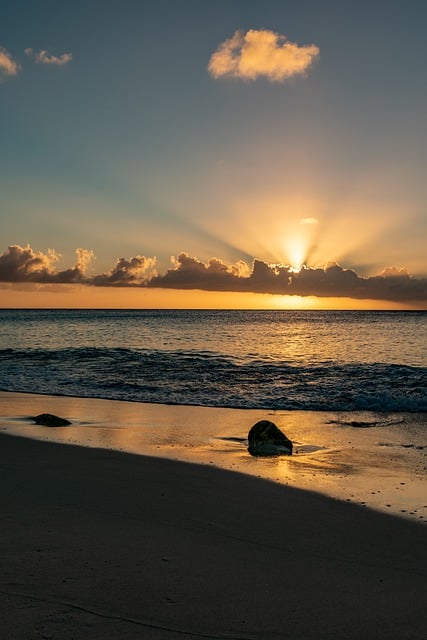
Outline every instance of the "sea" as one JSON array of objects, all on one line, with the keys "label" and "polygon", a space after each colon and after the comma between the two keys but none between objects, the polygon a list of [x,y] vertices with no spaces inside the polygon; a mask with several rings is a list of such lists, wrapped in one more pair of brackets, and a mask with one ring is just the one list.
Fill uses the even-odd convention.
[{"label": "sea", "polygon": [[421,311],[165,310],[86,310],[0,310],[0,390],[42,394],[101,398],[153,403],[253,409],[331,411],[427,412],[427,312]]}]

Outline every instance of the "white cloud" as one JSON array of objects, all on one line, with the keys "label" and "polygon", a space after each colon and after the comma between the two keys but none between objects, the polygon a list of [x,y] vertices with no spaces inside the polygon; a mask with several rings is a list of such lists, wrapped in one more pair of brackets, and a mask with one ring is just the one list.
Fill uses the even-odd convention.
[{"label": "white cloud", "polygon": [[296,75],[304,74],[319,54],[319,49],[315,44],[301,46],[288,40],[286,36],[278,34],[268,30],[250,30],[245,33],[237,30],[230,39],[224,41],[212,55],[207,68],[214,78],[225,77],[234,77],[249,80],[254,80],[261,76],[265,76],[272,82],[281,82]]},{"label": "white cloud", "polygon": [[381,277],[409,277],[409,273],[406,268],[400,268],[393,266],[389,267],[387,267],[383,269],[379,275]]},{"label": "white cloud", "polygon": [[8,51],[4,48],[0,46],[0,81],[5,77],[9,76],[13,76],[17,74],[21,66],[16,62]]},{"label": "white cloud", "polygon": [[72,53],[65,53],[58,56],[52,55],[47,52],[47,50],[40,50],[39,52],[35,52],[32,48],[25,49],[25,54],[30,57],[34,58],[35,62],[41,64],[46,64],[51,65],[62,66],[68,63],[72,60]]},{"label": "white cloud", "polygon": [[77,257],[76,268],[80,270],[83,274],[87,272],[91,265],[92,261],[95,257],[93,250],[89,250],[81,248],[77,248],[75,252]]}]

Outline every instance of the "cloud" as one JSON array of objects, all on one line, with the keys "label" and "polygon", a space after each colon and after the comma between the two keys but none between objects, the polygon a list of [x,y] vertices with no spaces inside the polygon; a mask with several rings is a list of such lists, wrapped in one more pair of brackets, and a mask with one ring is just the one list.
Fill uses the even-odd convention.
[{"label": "cloud", "polygon": [[379,275],[383,277],[392,277],[409,276],[408,270],[404,268],[400,268],[392,266],[393,267],[386,267]]},{"label": "cloud", "polygon": [[162,274],[156,273],[156,257],[135,256],[129,259],[119,258],[112,269],[99,275],[88,275],[94,255],[90,250],[76,249],[77,260],[73,267],[60,271],[55,270],[60,255],[50,248],[46,253],[35,251],[29,246],[12,245],[0,257],[0,282],[13,283],[65,284],[72,283],[96,286],[167,288],[179,290],[195,289],[209,291],[259,293],[304,296],[333,297],[347,297],[355,299],[387,300],[391,302],[427,304],[427,278],[412,278],[404,268],[389,267],[377,276],[361,277],[353,270],[344,268],[335,262],[330,262],[325,266],[316,268],[304,266],[297,272],[288,265],[271,264],[255,259],[250,267],[243,260],[229,266],[218,258],[212,258],[206,263],[183,252],[171,260],[171,267]]},{"label": "cloud", "polygon": [[58,66],[62,66],[68,63],[72,60],[72,53],[65,53],[58,56],[51,55],[45,50],[40,50],[39,52],[35,52],[32,48],[25,49],[25,54],[30,57],[34,59],[36,63],[41,64],[54,65]]},{"label": "cloud", "polygon": [[308,218],[304,218],[300,219],[300,224],[303,225],[316,225],[318,224],[318,220],[316,218],[312,217],[306,217]]},{"label": "cloud", "polygon": [[173,268],[168,270],[165,275],[158,275],[152,278],[149,283],[150,287],[160,287],[184,289],[204,289],[212,291],[238,291],[240,282],[244,280],[244,273],[249,272],[249,268],[242,260],[234,265],[228,266],[217,258],[210,259],[207,264],[200,261],[194,257],[190,257],[187,253],[183,252],[176,258],[172,257]]},{"label": "cloud", "polygon": [[282,82],[296,75],[304,74],[319,55],[319,49],[315,44],[301,46],[288,40],[286,36],[278,34],[268,30],[250,30],[245,33],[237,30],[232,37],[220,44],[209,60],[208,71],[214,78],[225,77],[233,77],[248,80],[254,80],[261,76],[265,76],[272,82]]},{"label": "cloud", "polygon": [[155,270],[156,258],[148,258],[144,256],[137,256],[127,260],[123,258],[119,258],[113,269],[107,273],[92,277],[91,283],[97,286],[140,286],[148,283],[151,279],[157,275]]},{"label": "cloud", "polygon": [[326,297],[348,297],[358,299],[373,299],[400,302],[414,302],[427,304],[427,278],[417,279],[413,278],[404,270],[385,270],[382,275],[365,278],[358,275],[352,270],[343,268],[335,262],[330,262],[324,267],[313,268],[304,266],[300,271],[296,272],[288,265],[269,264],[259,260],[254,260],[251,271],[242,274],[214,258],[206,264],[182,252],[165,274],[153,277],[147,286],[178,289],[196,289],[214,291],[226,291]]},{"label": "cloud", "polygon": [[[43,64],[62,66],[68,63],[72,60],[72,53],[65,53],[59,56],[51,55],[45,50],[42,50],[36,53],[31,47],[24,50],[26,55],[34,59],[36,63]],[[9,76],[15,76],[21,68],[21,66],[6,49],[0,46],[0,82],[5,78]]]},{"label": "cloud", "polygon": [[59,259],[59,255],[53,250],[49,249],[47,254],[40,252],[36,252],[28,245],[24,248],[18,245],[8,246],[8,250],[0,256],[0,280],[4,282],[46,281],[54,272],[54,265]]},{"label": "cloud", "polygon": [[95,256],[93,251],[85,249],[79,248],[75,251],[77,258],[76,267],[84,273],[91,267],[91,263]]},{"label": "cloud", "polygon": [[8,76],[13,76],[17,74],[21,66],[16,62],[8,51],[4,48],[0,46],[0,81],[4,78]]},{"label": "cloud", "polygon": [[94,257],[93,251],[79,248],[75,251],[77,258],[76,262],[74,266],[66,270],[51,274],[52,281],[59,283],[85,283],[88,279],[86,274],[91,264],[91,262]]},{"label": "cloud", "polygon": [[35,251],[28,245],[24,247],[17,245],[8,246],[8,250],[0,256],[0,281],[19,283],[26,282],[49,283],[72,283],[83,282],[86,280],[85,273],[93,253],[89,251],[80,249],[76,250],[77,258],[77,262],[72,268],[62,271],[56,272],[55,266],[61,256],[54,249],[48,249],[47,253]]}]

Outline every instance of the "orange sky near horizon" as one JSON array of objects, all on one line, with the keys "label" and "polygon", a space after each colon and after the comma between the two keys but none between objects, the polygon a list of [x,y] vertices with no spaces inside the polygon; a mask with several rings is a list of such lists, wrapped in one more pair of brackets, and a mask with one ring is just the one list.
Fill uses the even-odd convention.
[{"label": "orange sky near horizon", "polygon": [[414,304],[402,303],[380,300],[324,297],[275,295],[269,294],[230,292],[218,292],[195,290],[182,290],[130,287],[96,287],[85,285],[64,284],[60,285],[42,285],[27,283],[24,284],[4,285],[0,288],[0,308],[54,308],[123,309],[127,308],[144,309],[265,309],[278,310],[282,309],[343,310],[415,310],[424,308]]}]

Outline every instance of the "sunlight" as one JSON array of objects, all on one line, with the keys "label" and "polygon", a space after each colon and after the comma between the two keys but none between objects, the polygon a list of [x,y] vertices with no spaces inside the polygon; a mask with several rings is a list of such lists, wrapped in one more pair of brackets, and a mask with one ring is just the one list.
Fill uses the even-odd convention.
[{"label": "sunlight", "polygon": [[291,237],[285,243],[285,252],[286,258],[292,270],[296,272],[300,271],[305,261],[307,249],[307,245],[305,239],[301,237]]},{"label": "sunlight", "polygon": [[306,296],[306,297],[294,295],[295,296],[282,296],[282,297],[278,306],[285,309],[315,309],[319,307],[319,301],[317,297],[311,296]]}]

